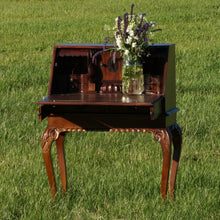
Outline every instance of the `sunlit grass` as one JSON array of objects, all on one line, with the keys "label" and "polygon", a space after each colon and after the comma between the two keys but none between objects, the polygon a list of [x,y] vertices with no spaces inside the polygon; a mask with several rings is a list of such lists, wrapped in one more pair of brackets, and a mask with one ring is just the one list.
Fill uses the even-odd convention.
[{"label": "sunlit grass", "polygon": [[68,134],[65,141],[65,145],[68,181],[68,191],[64,197],[60,189],[59,171],[54,144],[52,148],[52,155],[57,181],[58,192],[54,201],[50,201],[50,191],[42,156],[40,144],[41,135],[46,127],[46,121],[39,122],[37,116],[37,101],[47,94],[53,45],[59,43],[102,43],[107,33],[103,30],[105,24],[113,24],[116,17],[130,10],[131,0],[116,1],[110,0],[39,1],[1,1],[0,2],[0,146],[0,219],[177,219],[219,219],[219,153],[220,139],[219,118],[220,112],[219,31],[217,19],[219,13],[219,4],[217,0],[205,1],[194,0],[168,1],[147,1],[139,0],[135,1],[135,12],[146,12],[150,20],[155,20],[163,30],[155,36],[155,43],[176,43],[176,69],[177,91],[178,122],[183,132],[183,147],[177,179],[175,201],[164,204],[161,199],[160,190],[160,184],[162,161],[162,153],[159,145],[150,134],[141,134],[97,133],[93,132]]}]

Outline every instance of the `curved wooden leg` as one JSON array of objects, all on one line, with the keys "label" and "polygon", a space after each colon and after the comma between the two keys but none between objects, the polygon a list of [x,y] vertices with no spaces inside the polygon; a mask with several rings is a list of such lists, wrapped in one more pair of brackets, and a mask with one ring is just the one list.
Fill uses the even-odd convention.
[{"label": "curved wooden leg", "polygon": [[56,192],[56,188],[55,184],[53,168],[51,158],[51,146],[52,142],[58,138],[59,134],[59,132],[54,129],[46,129],[43,134],[42,136],[41,143],[43,155],[44,161],[46,168],[47,173],[50,187],[51,191],[51,194],[52,198],[54,197]]},{"label": "curved wooden leg", "polygon": [[162,148],[163,156],[163,164],[162,171],[161,188],[161,193],[164,200],[164,201],[166,200],[167,190],[168,181],[169,175],[170,162],[171,152],[171,145],[170,136],[167,130],[165,129],[156,129],[152,131],[155,139],[160,142]]},{"label": "curved wooden leg", "polygon": [[172,200],[173,200],[176,177],[179,161],[180,156],[181,152],[182,137],[182,133],[180,128],[178,124],[174,124],[174,126],[172,126],[171,131],[173,139],[174,150],[173,155],[172,163],[171,168],[170,180],[169,185],[169,199]]},{"label": "curved wooden leg", "polygon": [[60,173],[61,180],[62,190],[66,192],[67,188],[66,173],[65,157],[64,154],[64,147],[63,143],[64,141],[65,133],[61,133],[56,141],[57,154],[58,160],[59,165]]}]

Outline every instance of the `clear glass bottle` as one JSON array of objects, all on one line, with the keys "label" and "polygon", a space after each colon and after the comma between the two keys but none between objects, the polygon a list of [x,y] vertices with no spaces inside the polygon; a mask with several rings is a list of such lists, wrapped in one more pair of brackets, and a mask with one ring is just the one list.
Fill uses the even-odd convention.
[{"label": "clear glass bottle", "polygon": [[143,71],[143,67],[142,63],[138,61],[134,62],[132,62],[128,60],[124,60],[122,68],[122,93],[126,95],[138,95],[143,94],[144,90],[144,82]]}]

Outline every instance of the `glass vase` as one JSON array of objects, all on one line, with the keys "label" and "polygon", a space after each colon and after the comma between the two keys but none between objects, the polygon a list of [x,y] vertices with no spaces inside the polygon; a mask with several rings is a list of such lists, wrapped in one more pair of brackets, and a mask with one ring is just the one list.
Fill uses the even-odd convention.
[{"label": "glass vase", "polygon": [[143,67],[142,63],[138,61],[132,62],[128,61],[130,60],[126,60],[123,62],[122,71],[122,93],[126,95],[139,95],[143,94],[144,90],[144,82],[143,71]]}]

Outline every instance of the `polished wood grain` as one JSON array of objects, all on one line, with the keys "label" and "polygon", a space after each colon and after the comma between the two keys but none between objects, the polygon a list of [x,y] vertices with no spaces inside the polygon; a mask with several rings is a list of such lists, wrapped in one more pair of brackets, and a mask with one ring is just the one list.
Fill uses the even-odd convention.
[{"label": "polished wood grain", "polygon": [[93,106],[102,105],[117,106],[121,105],[126,106],[153,106],[154,103],[161,99],[162,99],[163,96],[156,94],[150,94],[135,96],[124,96],[124,95],[120,93],[115,93],[117,94],[111,93],[107,94],[107,93],[102,94],[98,93],[75,93],[71,94],[57,94],[51,95],[47,97],[39,102],[37,103],[40,105],[45,105],[43,104],[50,105],[95,105]]}]

